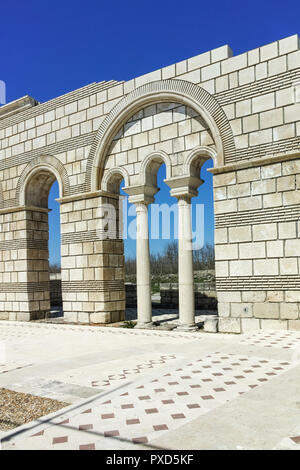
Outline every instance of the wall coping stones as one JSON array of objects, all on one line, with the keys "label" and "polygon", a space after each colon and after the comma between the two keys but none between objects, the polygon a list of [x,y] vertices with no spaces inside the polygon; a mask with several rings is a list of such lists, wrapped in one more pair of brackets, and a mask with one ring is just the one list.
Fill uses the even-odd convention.
[{"label": "wall coping stones", "polygon": [[3,119],[20,112],[32,107],[33,107],[39,104],[40,103],[33,98],[27,95],[18,99],[8,103],[0,107],[0,119]]}]

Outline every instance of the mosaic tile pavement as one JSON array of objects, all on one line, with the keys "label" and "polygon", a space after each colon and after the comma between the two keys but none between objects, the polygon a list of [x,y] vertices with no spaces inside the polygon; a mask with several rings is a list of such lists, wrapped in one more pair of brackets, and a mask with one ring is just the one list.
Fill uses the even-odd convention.
[{"label": "mosaic tile pavement", "polygon": [[[31,344],[55,344],[63,339],[70,355],[75,345],[90,347],[94,345],[102,361],[84,364],[77,364],[76,355],[72,368],[50,373],[41,363],[41,369],[45,375],[40,377],[33,367],[38,365],[39,356],[31,357],[26,361],[16,360],[0,364],[0,377],[2,381],[12,374],[28,374],[16,385],[19,391],[28,383],[40,393],[49,394],[48,384],[53,383],[85,388],[92,393],[87,400],[82,400],[72,409],[63,410],[45,423],[32,423],[30,430],[2,444],[3,449],[63,449],[86,450],[110,448],[114,449],[149,448],[170,433],[179,432],[181,428],[217,410],[222,410],[225,405],[260,389],[300,366],[295,355],[300,347],[300,332],[266,331],[243,335],[211,335],[203,333],[184,333],[113,328],[101,328],[46,324],[7,325],[0,323],[0,338],[6,338],[7,344],[16,341],[22,348],[22,341]],[[300,445],[300,428],[291,427],[290,432],[273,448],[284,449],[298,449]],[[119,354],[107,360],[101,358],[108,346],[112,348],[120,348]],[[122,353],[125,346],[134,352],[128,357],[128,349]],[[55,354],[49,351],[48,362]],[[36,376],[31,377],[31,369]]]},{"label": "mosaic tile pavement", "polygon": [[[50,426],[26,439],[26,444],[29,448],[82,449],[98,449],[100,444],[97,440],[97,436],[112,437],[138,444],[150,444],[152,440],[165,433],[175,429],[221,405],[264,384],[285,371],[292,366],[288,361],[276,361],[231,354],[226,354],[217,352],[206,357],[182,364],[180,368],[174,368],[169,372],[125,392],[116,397],[97,403],[79,414],[58,422]],[[13,442],[6,447],[15,447]]]}]

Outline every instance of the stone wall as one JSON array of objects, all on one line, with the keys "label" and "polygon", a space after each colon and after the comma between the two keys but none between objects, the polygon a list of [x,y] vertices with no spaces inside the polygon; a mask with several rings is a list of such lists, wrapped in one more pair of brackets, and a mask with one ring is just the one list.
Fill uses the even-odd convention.
[{"label": "stone wall", "polygon": [[[215,225],[216,274],[219,304],[220,325],[222,330],[223,319],[231,317],[231,328],[235,325],[236,330],[264,328],[270,326],[278,328],[297,328],[299,324],[300,281],[299,274],[299,262],[300,244],[299,235],[300,185],[300,160],[271,163],[264,159],[264,164],[246,169],[239,169],[215,176],[214,180],[215,190]],[[225,319],[224,325],[229,324]]]},{"label": "stone wall", "polygon": [[188,200],[197,194],[201,167],[208,158],[213,159],[216,257],[216,286],[218,294],[221,331],[241,332],[259,328],[300,329],[299,267],[300,149],[300,54],[299,39],[296,35],[235,56],[227,45],[125,82],[114,81],[94,83],[41,104],[29,96],[0,107],[0,318],[27,320],[45,315],[49,307],[49,299],[47,198],[52,183],[57,179],[60,191],[62,247],[62,283],[64,310],[69,321],[111,322],[124,318],[125,305],[123,243],[118,235],[115,239],[99,237],[104,204],[111,203],[119,217],[117,205],[120,181],[124,179],[129,195],[143,194],[147,205],[157,190],[156,173],[162,163],[166,163],[167,181],[174,195]]},{"label": "stone wall", "polygon": [[[196,310],[217,310],[217,293],[214,286],[207,283],[207,285],[203,285],[204,283],[197,283],[194,285],[195,307]],[[161,283],[160,286],[161,308],[178,309],[179,303],[178,283]]]},{"label": "stone wall", "polygon": [[50,273],[50,302],[51,308],[55,308],[57,307],[62,308],[62,291],[61,278],[61,274],[59,273]]}]

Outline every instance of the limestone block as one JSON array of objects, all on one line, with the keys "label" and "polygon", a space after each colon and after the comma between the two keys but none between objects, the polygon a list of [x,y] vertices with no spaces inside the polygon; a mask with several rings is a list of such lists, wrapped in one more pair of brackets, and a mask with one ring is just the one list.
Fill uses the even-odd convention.
[{"label": "limestone block", "polygon": [[271,193],[275,193],[276,189],[276,184],[275,179],[268,179],[270,180],[254,181],[252,184],[252,194],[254,195]]},{"label": "limestone block", "polygon": [[253,240],[255,241],[268,240],[277,239],[277,225],[276,223],[272,223],[270,224],[263,224],[253,225]]},{"label": "limestone block", "polygon": [[221,64],[222,69],[222,74],[225,74],[233,72],[243,68],[247,67],[247,54],[246,53],[224,60]]},{"label": "limestone block", "polygon": [[214,175],[213,181],[214,187],[231,185],[234,184],[236,184],[236,173],[234,172],[229,172],[227,173]]},{"label": "limestone block", "polygon": [[276,105],[279,106],[285,106],[294,103],[294,91],[292,87],[288,87],[290,88],[285,88],[276,92]]},{"label": "limestone block", "polygon": [[266,292],[264,291],[243,291],[242,294],[242,301],[247,303],[252,302],[265,302],[266,298]]},{"label": "limestone block", "polygon": [[270,93],[262,95],[261,95],[252,99],[252,111],[253,113],[262,112],[271,109],[275,107],[275,94],[274,93]]},{"label": "limestone block", "polygon": [[241,333],[241,320],[238,318],[219,318],[219,332],[224,333]]},{"label": "limestone block", "polygon": [[216,187],[218,188],[214,188],[214,201],[223,200],[227,199],[227,188],[225,187]]},{"label": "limestone block", "polygon": [[78,322],[81,323],[89,323],[89,315],[91,315],[87,312],[83,312],[79,311],[78,314]]},{"label": "limestone block", "polygon": [[273,194],[269,194],[263,195],[263,207],[266,208],[270,208],[275,207],[282,206],[282,194],[280,193],[277,193]]},{"label": "limestone block", "polygon": [[240,117],[252,114],[251,113],[251,100],[250,99],[246,100],[238,101],[236,104],[236,116],[239,117]]},{"label": "limestone block", "polygon": [[212,79],[217,77],[221,75],[221,70],[220,63],[214,63],[214,64],[206,66],[201,69],[201,81],[211,80]]},{"label": "limestone block", "polygon": [[218,302],[221,303],[226,303],[241,302],[241,292],[239,291],[227,291],[229,292],[222,291],[218,291]]},{"label": "limestone block", "polygon": [[241,211],[254,210],[262,208],[262,196],[250,196],[252,197],[247,197],[239,199],[238,202],[238,210]]},{"label": "limestone block", "polygon": [[227,234],[227,228],[222,228],[218,229],[219,228],[215,229],[215,244],[218,244],[227,243],[228,239]]},{"label": "limestone block", "polygon": [[217,201],[216,201],[214,205],[215,209],[215,214],[221,214],[225,213],[236,212],[237,210],[237,200],[235,199],[231,199],[233,200]]},{"label": "limestone block", "polygon": [[298,259],[296,258],[283,258],[279,260],[280,266],[280,274],[283,275],[294,275],[298,274]]},{"label": "limestone block", "polygon": [[271,276],[277,275],[279,274],[278,261],[277,259],[262,259],[258,260],[254,260],[254,275]]},{"label": "limestone block", "polygon": [[278,141],[286,139],[293,138],[295,135],[295,128],[293,124],[285,124],[287,125],[280,126],[273,129],[273,131],[274,141]]},{"label": "limestone block", "polygon": [[229,270],[228,261],[216,261],[215,263],[215,267],[216,277],[224,277],[229,275]]},{"label": "limestone block", "polygon": [[293,175],[289,175],[291,176],[284,176],[277,179],[277,191],[286,191],[295,189],[295,176]]},{"label": "limestone block", "polygon": [[300,239],[292,239],[290,240],[286,240],[285,245],[285,256],[290,257],[296,256],[295,257],[299,256],[300,250]]},{"label": "limestone block", "polygon": [[296,331],[300,331],[300,320],[289,320],[288,323],[288,329],[291,330]]},{"label": "limestone block", "polygon": [[16,319],[18,321],[30,321],[31,319],[31,313],[27,312],[17,312]]},{"label": "limestone block", "polygon": [[282,108],[279,108],[275,109],[263,112],[260,115],[260,125],[261,129],[263,129],[271,127],[279,126],[284,123],[283,122],[283,110]]},{"label": "limestone block", "polygon": [[300,47],[299,41],[299,37],[296,33],[295,35],[282,39],[278,41],[279,47],[279,54],[287,54],[293,51],[297,51]]},{"label": "limestone block", "polygon": [[255,70],[254,66],[252,66],[241,70],[241,71],[238,72],[239,76],[239,85],[241,86],[252,82],[255,81]]},{"label": "limestone block", "polygon": [[279,318],[279,304],[277,303],[269,303],[265,302],[261,303],[258,302],[253,304],[253,313],[254,317],[259,318],[265,318],[269,319],[274,318]]},{"label": "limestone block", "polygon": [[1,311],[0,312],[0,320],[7,320],[11,319],[9,317],[9,312]]},{"label": "limestone block", "polygon": [[268,72],[267,63],[265,62],[263,63],[259,63],[255,66],[255,70],[256,80],[260,80],[265,78],[268,77]]},{"label": "limestone block", "polygon": [[296,205],[300,204],[300,190],[297,190],[293,191],[283,192],[283,204],[286,205]]},{"label": "limestone block", "polygon": [[231,306],[231,317],[239,318],[246,317],[250,318],[253,316],[253,312],[252,303],[232,303]]},{"label": "limestone block", "polygon": [[261,322],[261,329],[264,330],[287,330],[288,324],[286,320],[276,320],[266,319],[262,319]]},{"label": "limestone block", "polygon": [[217,333],[218,331],[218,317],[216,316],[209,316],[204,322],[204,331],[206,332],[213,333]]},{"label": "limestone block", "polygon": [[93,323],[110,323],[111,321],[111,313],[109,312],[95,312],[90,314],[90,322]]},{"label": "limestone block", "polygon": [[252,237],[251,232],[251,227],[249,226],[242,226],[238,227],[230,227],[229,230],[229,242],[242,242],[251,241]]},{"label": "limestone block", "polygon": [[260,174],[261,170],[260,167],[255,167],[257,168],[251,168],[243,170],[239,170],[237,173],[237,182],[240,183],[250,182],[261,179],[260,178]]},{"label": "limestone block", "polygon": [[242,184],[238,184],[230,186],[229,186],[227,190],[228,192],[228,197],[229,199],[233,198],[237,198],[241,197],[250,196],[250,183],[240,183]]},{"label": "limestone block", "polygon": [[295,122],[299,121],[300,105],[300,103],[296,103],[285,107],[284,110],[284,117],[285,123]]},{"label": "limestone block", "polygon": [[238,245],[236,244],[225,244],[223,245],[216,245],[215,248],[215,256],[217,261],[222,260],[230,260],[237,259],[238,257]]},{"label": "limestone block", "polygon": [[270,60],[268,64],[269,76],[271,76],[282,73],[286,72],[287,68],[287,64],[286,57],[280,57]]},{"label": "limestone block", "polygon": [[291,70],[299,68],[300,58],[300,50],[297,51],[290,54],[288,54],[288,70]]},{"label": "limestone block", "polygon": [[300,173],[300,160],[292,160],[294,161],[283,162],[282,165],[282,174],[285,175],[290,175]]},{"label": "limestone block", "polygon": [[261,61],[263,61],[271,59],[278,56],[278,44],[277,42],[273,42],[273,43],[260,47],[260,53]]},{"label": "limestone block", "polygon": [[210,62],[210,54],[209,52],[205,52],[205,53],[198,55],[189,59],[188,60],[188,71],[193,70],[197,68],[204,67],[204,66],[209,64]]},{"label": "limestone block", "polygon": [[285,256],[283,251],[284,249],[283,241],[281,240],[275,240],[273,241],[267,241],[266,245],[267,247],[267,257],[270,258],[277,258]]},{"label": "limestone block", "polygon": [[273,138],[272,129],[267,129],[265,130],[264,130],[253,132],[249,134],[249,142],[250,146],[255,146],[264,144],[272,142]]},{"label": "limestone block", "polygon": [[240,260],[236,261],[231,261],[229,262],[230,268],[230,276],[251,276],[253,272],[252,271],[252,261],[250,260]]},{"label": "limestone block", "polygon": [[292,291],[286,291],[285,294],[285,301],[288,302],[300,302],[300,291],[294,291],[290,290]]},{"label": "limestone block", "polygon": [[229,317],[230,315],[230,303],[228,302],[222,302],[218,301],[218,313],[219,317]]},{"label": "limestone block", "polygon": [[269,302],[282,302],[284,299],[284,292],[282,291],[267,291],[267,297],[266,301]]},{"label": "limestone block", "polygon": [[77,323],[78,319],[78,313],[76,312],[68,311],[64,311],[64,322]]},{"label": "limestone block", "polygon": [[299,310],[298,303],[281,303],[280,306],[280,318],[286,320],[294,320],[299,318]]},{"label": "limestone block", "polygon": [[260,321],[259,319],[251,318],[242,318],[241,321],[241,329],[242,333],[246,333],[259,330],[260,328]]}]

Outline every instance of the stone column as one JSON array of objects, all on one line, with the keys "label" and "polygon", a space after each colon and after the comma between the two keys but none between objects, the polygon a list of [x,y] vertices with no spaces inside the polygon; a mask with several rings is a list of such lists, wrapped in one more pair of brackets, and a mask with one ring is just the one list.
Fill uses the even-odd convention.
[{"label": "stone column", "polygon": [[191,329],[195,328],[195,313],[194,290],[193,267],[192,234],[190,197],[182,196],[178,198],[178,273],[179,295],[179,323],[178,328],[183,329]]},{"label": "stone column", "polygon": [[195,330],[195,310],[194,291],[193,268],[192,236],[191,215],[191,207],[190,202],[192,197],[197,196],[198,192],[198,187],[202,184],[202,180],[195,176],[178,176],[164,181],[171,189],[170,194],[178,199],[178,278],[179,300],[179,320],[178,329],[187,330]]},{"label": "stone column", "polygon": [[151,290],[150,265],[149,239],[148,220],[148,209],[146,203],[136,203],[136,228],[137,232],[136,243],[136,272],[137,294],[137,308],[138,320],[137,327],[148,327],[152,325],[152,313]]},{"label": "stone column", "polygon": [[136,244],[136,272],[137,294],[137,328],[146,328],[152,326],[152,313],[151,290],[150,265],[149,239],[148,218],[148,205],[154,202],[154,194],[158,191],[157,187],[145,185],[137,186],[126,187],[122,189],[129,195],[129,202],[134,204],[136,208],[136,227],[137,231]]}]

